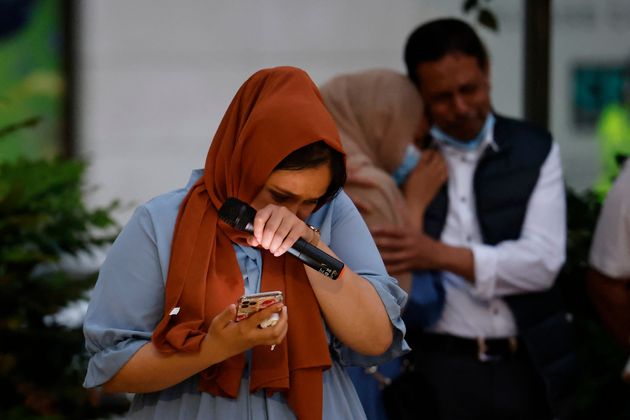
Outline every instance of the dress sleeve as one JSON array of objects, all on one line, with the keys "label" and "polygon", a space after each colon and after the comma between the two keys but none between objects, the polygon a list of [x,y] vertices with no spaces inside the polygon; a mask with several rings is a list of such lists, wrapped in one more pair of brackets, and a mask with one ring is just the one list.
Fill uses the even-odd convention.
[{"label": "dress sleeve", "polygon": [[331,340],[331,347],[340,363],[344,365],[352,365],[367,366],[384,363],[409,351],[409,347],[404,339],[405,327],[401,317],[401,309],[407,300],[407,295],[398,285],[396,280],[388,275],[379,252],[369,231],[359,212],[346,194],[342,191],[331,204],[329,214],[322,225],[322,238],[345,264],[353,271],[368,281],[376,290],[387,312],[393,327],[393,340],[389,349],[380,356],[365,356],[350,349],[333,336]]},{"label": "dress sleeve", "polygon": [[161,318],[163,312],[164,278],[156,241],[156,233],[149,211],[143,206],[137,209],[112,246],[101,268],[95,288],[92,292],[83,328],[87,350],[90,356],[86,377],[84,383],[84,387],[95,387],[109,381],[133,355],[137,350],[149,341],[153,330]]}]

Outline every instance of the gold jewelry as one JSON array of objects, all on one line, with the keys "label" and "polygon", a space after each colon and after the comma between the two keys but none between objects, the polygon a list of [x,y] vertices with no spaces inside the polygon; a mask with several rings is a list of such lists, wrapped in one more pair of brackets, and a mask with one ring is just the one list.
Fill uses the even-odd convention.
[{"label": "gold jewelry", "polygon": [[310,244],[314,246],[318,246],[320,238],[320,229],[317,227],[310,225],[307,224],[308,227],[312,230],[314,234],[312,239],[309,242]]}]

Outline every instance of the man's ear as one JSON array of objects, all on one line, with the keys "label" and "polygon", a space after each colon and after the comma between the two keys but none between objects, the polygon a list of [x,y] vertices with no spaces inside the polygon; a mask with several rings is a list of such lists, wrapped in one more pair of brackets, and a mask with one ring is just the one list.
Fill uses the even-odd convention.
[{"label": "man's ear", "polygon": [[491,74],[490,67],[489,63],[486,63],[481,69],[483,74],[486,80],[487,87],[490,88],[491,86]]}]

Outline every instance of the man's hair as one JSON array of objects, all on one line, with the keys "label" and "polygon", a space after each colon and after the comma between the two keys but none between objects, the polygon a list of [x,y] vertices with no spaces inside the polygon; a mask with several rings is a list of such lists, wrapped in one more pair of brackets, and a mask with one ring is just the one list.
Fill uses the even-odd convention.
[{"label": "man's hair", "polygon": [[488,61],[488,56],[483,44],[472,27],[462,20],[451,18],[444,18],[431,21],[422,25],[415,29],[408,38],[404,50],[404,58],[409,78],[419,87],[420,81],[416,73],[418,64],[430,61],[436,61],[451,53],[459,53],[475,57],[481,69],[487,69]]}]

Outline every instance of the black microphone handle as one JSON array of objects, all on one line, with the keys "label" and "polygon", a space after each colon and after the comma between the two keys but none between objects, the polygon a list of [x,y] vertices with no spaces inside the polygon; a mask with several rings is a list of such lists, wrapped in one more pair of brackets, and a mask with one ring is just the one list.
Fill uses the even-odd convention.
[{"label": "black microphone handle", "polygon": [[[328,254],[301,238],[299,238],[287,252],[297,258],[305,264],[324,275],[336,281],[344,267],[344,263]],[[253,225],[248,222],[244,230],[249,233],[253,233]]]},{"label": "black microphone handle", "polygon": [[293,245],[287,252],[301,260],[305,264],[331,279],[336,280],[340,274],[344,267],[344,263],[326,253],[315,246],[300,238]]}]

